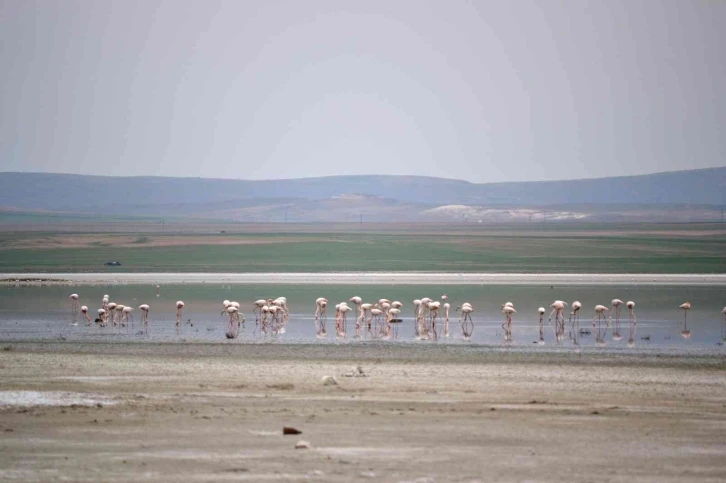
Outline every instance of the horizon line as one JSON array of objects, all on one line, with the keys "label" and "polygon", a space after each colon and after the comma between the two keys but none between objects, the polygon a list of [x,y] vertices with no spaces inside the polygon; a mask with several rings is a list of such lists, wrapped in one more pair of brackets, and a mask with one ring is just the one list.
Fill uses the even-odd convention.
[{"label": "horizon line", "polygon": [[673,173],[714,170],[726,168],[725,166],[685,169],[665,171],[659,171],[641,174],[630,174],[584,178],[525,181],[499,181],[473,182],[457,178],[451,178],[440,176],[435,176],[404,174],[348,174],[328,175],[291,178],[250,179],[240,178],[223,178],[196,176],[139,175],[122,176],[118,175],[87,174],[47,171],[0,171],[0,175],[9,174],[46,175],[76,176],[81,177],[114,178],[124,179],[137,178],[180,179],[189,179],[217,181],[269,182],[314,180],[319,179],[351,177],[399,177],[443,180],[460,182],[472,185],[478,185],[522,183],[568,182],[573,181],[589,181],[603,179],[624,178],[641,177]]}]

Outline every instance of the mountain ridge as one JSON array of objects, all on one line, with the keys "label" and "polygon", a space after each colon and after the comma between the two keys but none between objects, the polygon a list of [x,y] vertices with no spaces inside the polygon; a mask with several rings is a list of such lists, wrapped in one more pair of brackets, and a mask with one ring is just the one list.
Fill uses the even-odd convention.
[{"label": "mountain ridge", "polygon": [[310,221],[346,220],[356,212],[364,213],[372,219],[422,219],[447,210],[429,211],[438,207],[456,205],[471,207],[470,213],[490,213],[486,207],[511,210],[563,205],[573,213],[595,205],[620,206],[652,205],[653,210],[670,205],[726,206],[726,167],[656,173],[648,175],[624,176],[579,180],[529,182],[473,183],[461,180],[420,176],[372,175],[345,175],[270,181],[159,177],[108,177],[92,175],[8,172],[0,172],[0,209],[19,211],[44,211],[100,214],[158,216],[237,217],[242,220],[287,219],[287,215]]}]

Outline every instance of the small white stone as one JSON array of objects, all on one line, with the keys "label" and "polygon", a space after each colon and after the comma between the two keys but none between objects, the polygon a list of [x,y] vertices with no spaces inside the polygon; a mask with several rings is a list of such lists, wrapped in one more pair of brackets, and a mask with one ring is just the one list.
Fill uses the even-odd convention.
[{"label": "small white stone", "polygon": [[300,440],[294,445],[295,449],[309,449],[310,447],[310,443],[306,441],[302,440]]},{"label": "small white stone", "polygon": [[322,384],[326,386],[337,385],[338,385],[338,383],[334,376],[324,376],[321,380]]}]

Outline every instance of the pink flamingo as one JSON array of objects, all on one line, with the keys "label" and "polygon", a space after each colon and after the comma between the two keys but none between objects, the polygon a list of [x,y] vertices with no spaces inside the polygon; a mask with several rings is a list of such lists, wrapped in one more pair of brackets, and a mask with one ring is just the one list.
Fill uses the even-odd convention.
[{"label": "pink flamingo", "polygon": [[87,325],[90,326],[92,322],[90,317],[88,314],[88,307],[84,305],[80,307],[80,311],[86,319],[87,321]]},{"label": "pink flamingo", "polygon": [[550,305],[553,309],[549,316],[548,321],[551,321],[553,313],[555,316],[555,333],[557,342],[560,342],[564,334],[564,309],[567,305],[567,303],[560,300],[557,300]]},{"label": "pink flamingo", "polygon": [[413,299],[414,313],[414,336],[417,337],[419,336],[419,331],[418,316],[420,311],[421,305],[421,300],[419,299],[415,299],[414,301]]},{"label": "pink flamingo", "polygon": [[96,320],[97,323],[98,321],[101,327],[105,327],[106,325],[107,316],[107,312],[105,309],[101,308],[97,310],[98,317]]},{"label": "pink flamingo", "polygon": [[622,335],[620,333],[620,308],[622,304],[623,306],[623,301],[619,299],[613,299],[611,303],[613,309],[610,316],[610,323],[613,319],[613,314],[615,317],[615,321],[612,339],[618,341],[622,339]]},{"label": "pink flamingo", "polygon": [[126,323],[123,310],[124,310],[125,306],[123,305],[117,304],[115,310],[117,313],[117,319],[119,323],[122,327],[125,327]]},{"label": "pink flamingo", "polygon": [[141,322],[143,325],[146,332],[148,333],[148,317],[150,308],[148,304],[142,304],[138,307],[142,314],[141,318]]},{"label": "pink flamingo", "polygon": [[460,324],[461,324],[463,335],[464,340],[470,340],[473,333],[474,326],[471,314],[474,310],[472,305],[468,303],[465,303],[455,309],[458,314],[460,310],[461,312]]},{"label": "pink flamingo", "polygon": [[337,335],[341,337],[345,337],[347,330],[347,312],[353,309],[348,306],[346,302],[342,302],[339,307],[339,322],[336,326],[337,331]]},{"label": "pink flamingo", "polygon": [[356,320],[356,337],[361,337],[362,333],[362,329],[365,324],[366,318],[367,313],[373,308],[373,304],[369,303],[361,303],[361,309],[360,316]]},{"label": "pink flamingo", "polygon": [[513,305],[510,301],[501,306],[502,307],[502,311],[505,315],[505,321],[502,327],[504,329],[505,337],[505,342],[512,342],[512,315],[516,313]]},{"label": "pink flamingo", "polygon": [[447,338],[451,337],[449,330],[450,312],[450,307],[451,307],[450,303],[447,302],[443,304],[444,312],[445,327],[444,336]]},{"label": "pink flamingo", "polygon": [[176,314],[176,327],[180,327],[180,324],[183,311],[185,304],[183,301],[177,301],[176,304],[177,311]]},{"label": "pink flamingo", "polygon": [[428,303],[428,311],[430,315],[430,327],[434,335],[435,340],[438,336],[436,329],[436,321],[439,315],[440,303],[439,301],[433,301]]},{"label": "pink flamingo", "polygon": [[259,299],[254,302],[253,307],[253,313],[255,314],[256,318],[256,322],[257,324],[262,317],[262,307],[266,305],[267,305],[267,301],[263,299]]},{"label": "pink flamingo", "polygon": [[572,304],[572,312],[570,313],[571,327],[571,335],[570,337],[575,345],[579,345],[579,341],[580,319],[579,312],[582,306],[579,301],[574,301]]},{"label": "pink flamingo", "polygon": [[[382,310],[378,308],[372,308],[370,311],[370,317],[367,324],[367,332],[371,335],[377,337],[382,333],[382,327],[381,318],[383,314]],[[372,334],[371,327],[371,323],[375,318],[375,329]]]},{"label": "pink flamingo", "polygon": [[399,316],[401,311],[400,308],[392,307],[389,310],[387,319],[386,324],[386,336],[392,336],[396,338],[398,334],[398,325],[400,322]]},{"label": "pink flamingo", "polygon": [[267,305],[263,305],[260,309],[261,318],[260,321],[260,329],[262,333],[267,333],[267,327],[268,317],[270,314],[270,307]]},{"label": "pink flamingo", "polygon": [[107,311],[109,316],[110,314],[111,318],[111,322],[114,327],[116,324],[116,313],[115,309],[117,305],[117,304],[113,302],[109,302],[107,305]]},{"label": "pink flamingo", "polygon": [[231,339],[237,338],[239,331],[238,313],[238,309],[234,306],[230,304],[226,309],[226,311],[229,317],[229,321],[227,330],[225,333],[226,338]]},{"label": "pink flamingo", "polygon": [[634,344],[634,340],[637,324],[637,319],[634,310],[635,304],[633,301],[629,301],[625,304],[629,310],[629,329],[630,327],[629,333],[628,346],[633,348]]},{"label": "pink flamingo", "polygon": [[324,330],[326,319],[326,311],[328,300],[325,298],[321,297],[315,300],[316,305],[316,309],[314,315],[314,319],[316,331],[316,335],[320,335]]},{"label": "pink flamingo", "polygon": [[349,301],[353,303],[355,305],[356,309],[356,319],[357,321],[360,316],[361,306],[362,302],[362,298],[358,296],[354,296],[349,299]]},{"label": "pink flamingo", "polygon": [[74,293],[69,296],[71,303],[71,312],[72,318],[71,325],[77,325],[77,321],[79,313],[79,298],[78,294]]},{"label": "pink flamingo", "polygon": [[[609,309],[602,305],[596,305],[594,309],[596,314],[594,318],[593,317],[592,325],[595,329],[597,320],[596,344],[601,345],[605,344],[604,338],[606,333],[609,326],[608,320],[605,316],[605,311],[606,313]],[[606,323],[606,327],[604,331],[601,330],[601,321],[604,319]]]},{"label": "pink flamingo", "polygon": [[683,310],[684,310],[684,329],[681,333],[682,337],[686,338],[686,339],[690,338],[691,334],[687,327],[687,314],[690,309],[691,309],[691,305],[690,302],[685,302],[678,307]]},{"label": "pink flamingo", "polygon": [[125,306],[122,310],[122,316],[123,324],[121,325],[125,326],[128,322],[130,320],[133,328],[133,311],[134,311],[133,307],[127,306]]}]

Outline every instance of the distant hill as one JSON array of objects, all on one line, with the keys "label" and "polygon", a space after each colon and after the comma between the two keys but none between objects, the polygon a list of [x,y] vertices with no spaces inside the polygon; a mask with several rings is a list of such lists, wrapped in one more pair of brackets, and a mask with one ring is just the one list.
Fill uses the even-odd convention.
[{"label": "distant hill", "polygon": [[[528,218],[551,206],[558,205],[562,219],[579,219],[616,211],[632,211],[628,206],[648,205],[650,211],[661,211],[671,205],[726,206],[726,167],[642,175],[581,180],[476,184],[458,180],[415,176],[343,176],[265,181],[151,177],[113,177],[36,173],[0,173],[0,209],[6,211],[42,211],[98,214],[164,216],[192,216],[255,221],[283,221],[283,217],[301,221],[333,221],[350,220],[362,214],[370,221],[430,219],[489,219]],[[603,204],[621,207],[616,210],[592,207]]]}]

